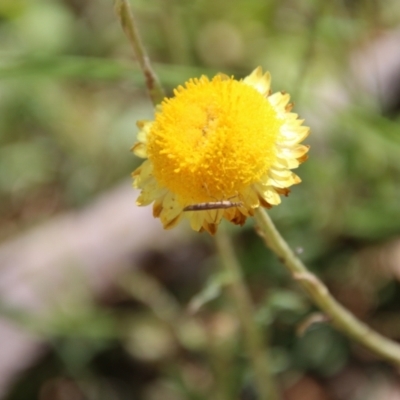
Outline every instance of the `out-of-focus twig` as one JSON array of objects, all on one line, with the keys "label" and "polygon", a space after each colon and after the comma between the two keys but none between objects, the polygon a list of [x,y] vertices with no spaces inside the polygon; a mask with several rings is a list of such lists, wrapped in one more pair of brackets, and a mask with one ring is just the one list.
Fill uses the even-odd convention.
[{"label": "out-of-focus twig", "polygon": [[243,279],[242,273],[228,236],[221,228],[216,236],[217,247],[224,269],[231,274],[230,284],[228,286],[236,304],[237,312],[243,332],[246,347],[253,367],[255,378],[255,383],[259,393],[260,400],[279,400],[279,395],[272,374],[271,362],[268,350],[265,344],[265,338],[261,338],[261,333],[254,319],[254,308],[246,285]]},{"label": "out-of-focus twig", "polygon": [[136,270],[131,276],[124,276],[120,283],[122,287],[126,290],[136,299],[140,301],[152,310],[155,315],[159,318],[172,326],[176,326],[182,318],[183,313],[178,303],[156,280],[144,273]]}]

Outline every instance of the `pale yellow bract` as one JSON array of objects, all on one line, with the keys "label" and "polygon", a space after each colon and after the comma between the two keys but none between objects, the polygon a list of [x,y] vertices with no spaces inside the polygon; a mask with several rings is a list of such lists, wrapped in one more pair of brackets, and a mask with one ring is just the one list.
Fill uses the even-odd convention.
[{"label": "pale yellow bract", "polygon": [[[290,95],[280,92],[271,95],[269,72],[264,74],[259,66],[246,78],[239,81],[220,73],[211,80],[204,76],[198,79],[192,79],[175,89],[173,98],[167,98],[157,107],[154,121],[139,121],[137,125],[140,129],[136,143],[132,150],[137,156],[147,159],[133,172],[134,186],[142,191],[136,203],[141,206],[153,203],[153,215],[160,218],[165,229],[172,228],[184,217],[188,218],[194,230],[215,233],[223,217],[234,224],[243,225],[247,217],[252,216],[258,206],[269,208],[281,202],[280,195],[288,195],[290,185],[300,183],[300,178],[290,170],[298,167],[307,157],[308,146],[300,144],[309,134],[309,127],[302,126],[303,120],[298,119],[298,114],[291,113]],[[184,211],[185,207],[202,203],[215,203],[228,200],[237,207]]]}]

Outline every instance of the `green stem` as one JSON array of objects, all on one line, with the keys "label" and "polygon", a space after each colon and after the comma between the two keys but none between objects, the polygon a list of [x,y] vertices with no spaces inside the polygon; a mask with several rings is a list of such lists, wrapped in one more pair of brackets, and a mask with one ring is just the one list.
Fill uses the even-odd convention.
[{"label": "green stem", "polygon": [[130,6],[127,0],[115,0],[114,3],[115,11],[119,19],[123,29],[134,51],[136,57],[144,76],[151,100],[154,106],[159,105],[165,96],[164,91],[159,81],[157,76],[153,70],[145,49],[142,44],[135,22]]},{"label": "green stem", "polygon": [[279,258],[293,276],[306,291],[314,302],[328,315],[334,326],[347,335],[363,345],[376,354],[397,366],[400,366],[400,345],[376,332],[358,319],[332,297],[327,288],[315,275],[311,273],[301,261],[293,252],[277,230],[266,211],[260,207],[256,209],[255,216],[258,226],[258,231],[263,238],[266,244]]},{"label": "green stem", "polygon": [[225,232],[221,228],[216,236],[216,243],[224,269],[232,276],[228,286],[235,301],[238,315],[244,335],[245,344],[253,367],[255,377],[255,381],[259,394],[259,400],[279,400],[279,395],[274,382],[271,370],[270,359],[267,349],[263,342],[264,338],[261,337],[261,333],[254,320],[254,309],[251,298],[243,278],[240,266],[235,255],[229,238]]}]

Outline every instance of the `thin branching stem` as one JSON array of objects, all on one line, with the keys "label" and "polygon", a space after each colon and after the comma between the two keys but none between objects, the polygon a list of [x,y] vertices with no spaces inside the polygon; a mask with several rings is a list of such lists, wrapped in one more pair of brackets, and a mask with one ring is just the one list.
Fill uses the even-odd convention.
[{"label": "thin branching stem", "polygon": [[115,0],[114,3],[115,11],[119,19],[123,29],[134,51],[134,53],[145,78],[146,85],[152,102],[154,106],[159,105],[165,96],[164,91],[160,82],[151,65],[149,58],[143,45],[142,44],[129,3],[127,0]]},{"label": "thin branching stem", "polygon": [[278,400],[279,396],[272,374],[271,361],[265,337],[261,337],[261,332],[256,324],[254,316],[254,307],[247,287],[244,281],[241,269],[228,236],[221,228],[216,236],[216,243],[223,266],[226,271],[231,277],[230,282],[228,286],[234,299],[244,338],[247,349],[253,369],[255,378],[255,383],[259,393],[259,400]]},{"label": "thin branching stem", "polygon": [[374,353],[384,359],[399,367],[400,365],[400,345],[376,332],[359,320],[350,312],[333,298],[326,287],[315,275],[311,273],[298,257],[293,252],[277,230],[266,211],[260,207],[256,211],[255,216],[258,226],[258,232],[263,238],[266,244],[278,257],[284,265],[305,290],[317,306],[326,313],[334,326],[339,330],[367,348]]}]

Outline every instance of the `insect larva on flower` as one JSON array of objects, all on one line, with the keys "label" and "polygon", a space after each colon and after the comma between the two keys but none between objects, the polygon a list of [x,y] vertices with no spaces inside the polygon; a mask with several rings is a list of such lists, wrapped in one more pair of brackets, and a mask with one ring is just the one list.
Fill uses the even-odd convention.
[{"label": "insect larva on flower", "polygon": [[198,211],[211,210],[226,209],[235,207],[239,207],[243,206],[243,202],[233,202],[226,200],[222,201],[214,202],[209,202],[194,204],[187,206],[182,210],[185,211]]}]

